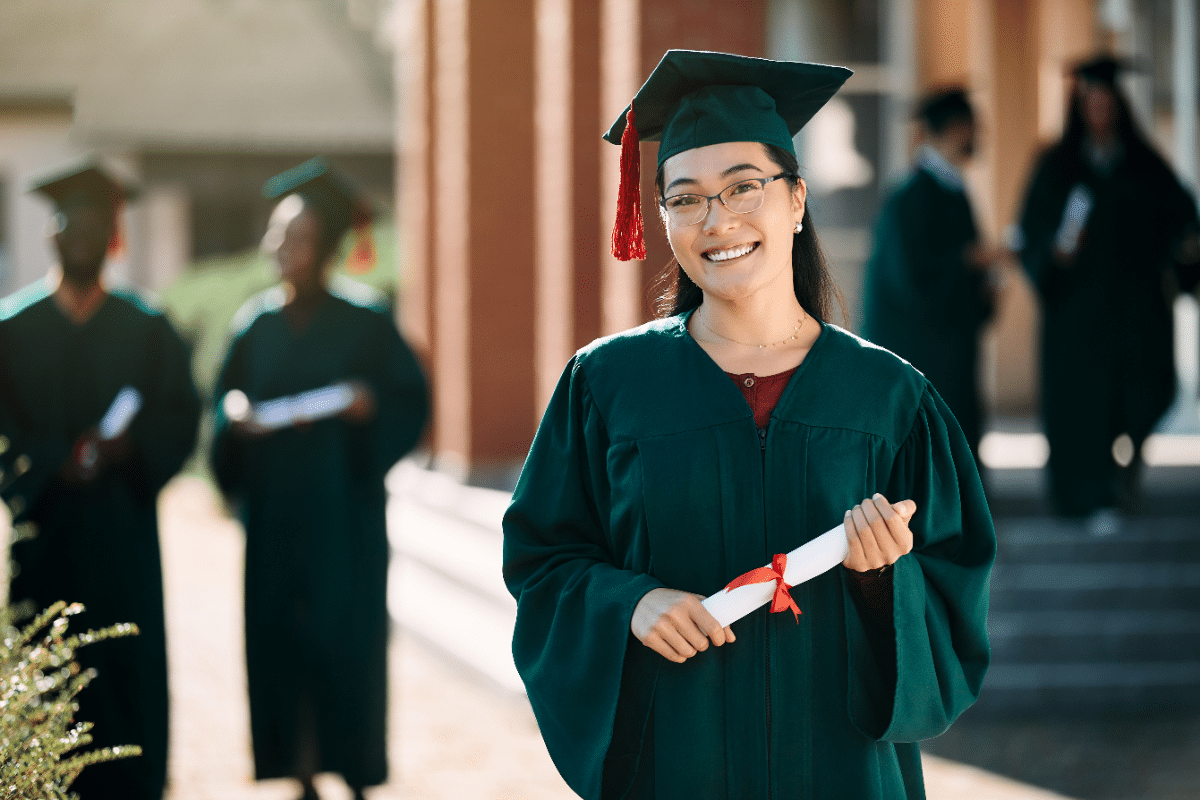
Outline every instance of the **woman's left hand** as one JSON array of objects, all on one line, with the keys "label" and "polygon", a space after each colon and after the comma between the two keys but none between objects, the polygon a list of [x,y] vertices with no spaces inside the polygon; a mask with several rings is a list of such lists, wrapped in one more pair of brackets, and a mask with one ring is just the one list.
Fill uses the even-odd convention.
[{"label": "woman's left hand", "polygon": [[892,505],[882,494],[878,493],[846,512],[844,522],[850,551],[842,563],[846,567],[859,573],[892,565],[903,555],[911,551],[913,546],[913,535],[907,524],[916,511],[916,503],[911,500],[904,500]]}]

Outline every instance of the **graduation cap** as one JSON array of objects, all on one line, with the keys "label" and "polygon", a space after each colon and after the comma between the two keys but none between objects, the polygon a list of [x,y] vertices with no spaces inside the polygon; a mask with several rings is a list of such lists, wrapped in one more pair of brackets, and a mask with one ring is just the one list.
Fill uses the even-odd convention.
[{"label": "graduation cap", "polygon": [[965,90],[957,86],[940,89],[925,96],[917,107],[916,116],[934,133],[940,133],[950,121],[957,119],[970,119],[974,117],[974,112]]},{"label": "graduation cap", "polygon": [[374,267],[376,256],[369,227],[374,215],[370,202],[354,184],[324,158],[316,157],[269,179],[263,186],[263,197],[278,198],[293,194],[299,195],[321,220],[328,240],[336,242],[353,227],[357,238],[348,269],[354,272],[367,272]]},{"label": "graduation cap", "polygon": [[1128,60],[1116,57],[1110,54],[1100,54],[1075,65],[1072,71],[1074,75],[1090,82],[1102,84],[1111,87],[1115,87],[1118,75],[1124,72],[1137,70],[1135,65]]},{"label": "graduation cap", "polygon": [[60,210],[73,203],[108,204],[117,209],[124,201],[134,199],[137,193],[135,188],[117,178],[95,160],[89,160],[39,180],[30,185],[30,191],[41,194],[47,198]]},{"label": "graduation cap", "polygon": [[31,185],[29,191],[41,194],[51,201],[59,213],[74,205],[108,206],[114,214],[113,234],[108,249],[110,257],[124,249],[124,240],[120,223],[120,211],[125,201],[136,199],[137,191],[133,185],[123,181],[114,175],[95,159],[89,159],[84,162],[36,181]]},{"label": "graduation cap", "polygon": [[621,146],[621,185],[612,240],[612,255],[623,261],[646,257],[640,206],[640,166],[639,141],[659,141],[658,165],[679,152],[708,145],[738,141],[762,142],[795,153],[792,138],[853,74],[847,68],[809,63],[778,61],[707,51],[669,50],[603,139]]}]

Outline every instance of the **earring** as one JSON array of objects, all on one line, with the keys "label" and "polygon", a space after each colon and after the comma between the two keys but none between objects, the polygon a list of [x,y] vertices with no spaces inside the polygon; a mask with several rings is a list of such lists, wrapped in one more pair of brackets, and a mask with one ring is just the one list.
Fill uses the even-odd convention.
[{"label": "earring", "polygon": [[794,229],[794,233],[798,234],[802,232],[803,228],[803,224],[801,220],[801,222],[797,222]]}]

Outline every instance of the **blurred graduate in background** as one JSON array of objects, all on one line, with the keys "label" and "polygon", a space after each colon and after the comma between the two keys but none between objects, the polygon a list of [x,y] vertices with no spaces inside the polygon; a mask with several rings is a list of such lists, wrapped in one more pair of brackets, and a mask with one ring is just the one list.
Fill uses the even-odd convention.
[{"label": "blurred graduate in background", "polygon": [[1195,202],[1135,123],[1127,100],[1115,83],[1123,64],[1104,55],[1077,66],[1064,136],[1041,156],[1033,172],[1020,221],[1022,261],[1042,300],[1042,416],[1051,451],[1048,465],[1052,506],[1059,515],[1087,518],[1091,532],[1102,536],[1119,530],[1118,506],[1132,506],[1136,498],[1140,446],[1173,400],[1175,389],[1172,306],[1174,291],[1194,287],[1200,253]]},{"label": "blurred graduate in background", "polygon": [[312,777],[319,772],[339,772],[356,793],[386,780],[387,637],[386,582],[388,560],[384,476],[417,442],[428,414],[427,385],[415,358],[398,333],[382,295],[345,279],[329,280],[329,267],[345,234],[354,227],[362,237],[371,209],[353,186],[322,159],[314,159],[274,178],[263,188],[268,197],[282,197],[271,222],[282,285],[252,298],[235,319],[235,333],[217,383],[217,422],[212,464],[221,489],[239,505],[246,531],[245,630],[255,772],[258,779],[294,777],[301,781],[305,798],[316,798]]},{"label": "blurred graduate in background", "polygon": [[132,292],[106,289],[101,275],[108,253],[120,243],[120,211],[131,190],[96,163],[88,163],[33,187],[55,205],[52,238],[62,273],[5,299],[0,310],[0,415],[15,451],[25,457],[19,476],[5,483],[4,494],[16,521],[30,522],[37,536],[14,545],[12,554],[19,570],[11,585],[10,598],[20,609],[34,614],[58,600],[83,603],[87,609],[72,626],[76,631],[128,622],[139,625],[139,636],[92,644],[79,652],[80,664],[98,670],[99,678],[79,695],[77,720],[96,723],[92,733],[96,746],[138,744],[144,748],[143,756],[88,767],[71,788],[85,798],[161,798],[166,777],[168,693],[161,569],[156,513],[157,493],[180,468],[194,447],[200,404],[191,379],[186,348],[165,317]]},{"label": "blurred graduate in background", "polygon": [[911,175],[886,198],[876,223],[874,250],[866,269],[863,336],[908,360],[930,380],[954,414],[974,453],[982,435],[983,415],[978,394],[978,337],[991,316],[999,263],[1008,253],[982,244],[962,173],[976,149],[977,120],[964,90],[955,86],[935,92],[923,99],[917,114],[924,140]]}]

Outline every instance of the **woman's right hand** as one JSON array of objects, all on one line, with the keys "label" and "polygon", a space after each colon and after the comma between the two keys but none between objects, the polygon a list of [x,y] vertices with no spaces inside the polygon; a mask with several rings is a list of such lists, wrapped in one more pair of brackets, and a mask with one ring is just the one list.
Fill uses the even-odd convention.
[{"label": "woman's right hand", "polygon": [[722,627],[703,605],[701,596],[667,588],[657,588],[644,595],[635,608],[631,624],[631,631],[642,643],[667,659],[676,663],[682,663],[698,652],[706,650],[710,642],[717,647],[736,639],[730,627]]}]

